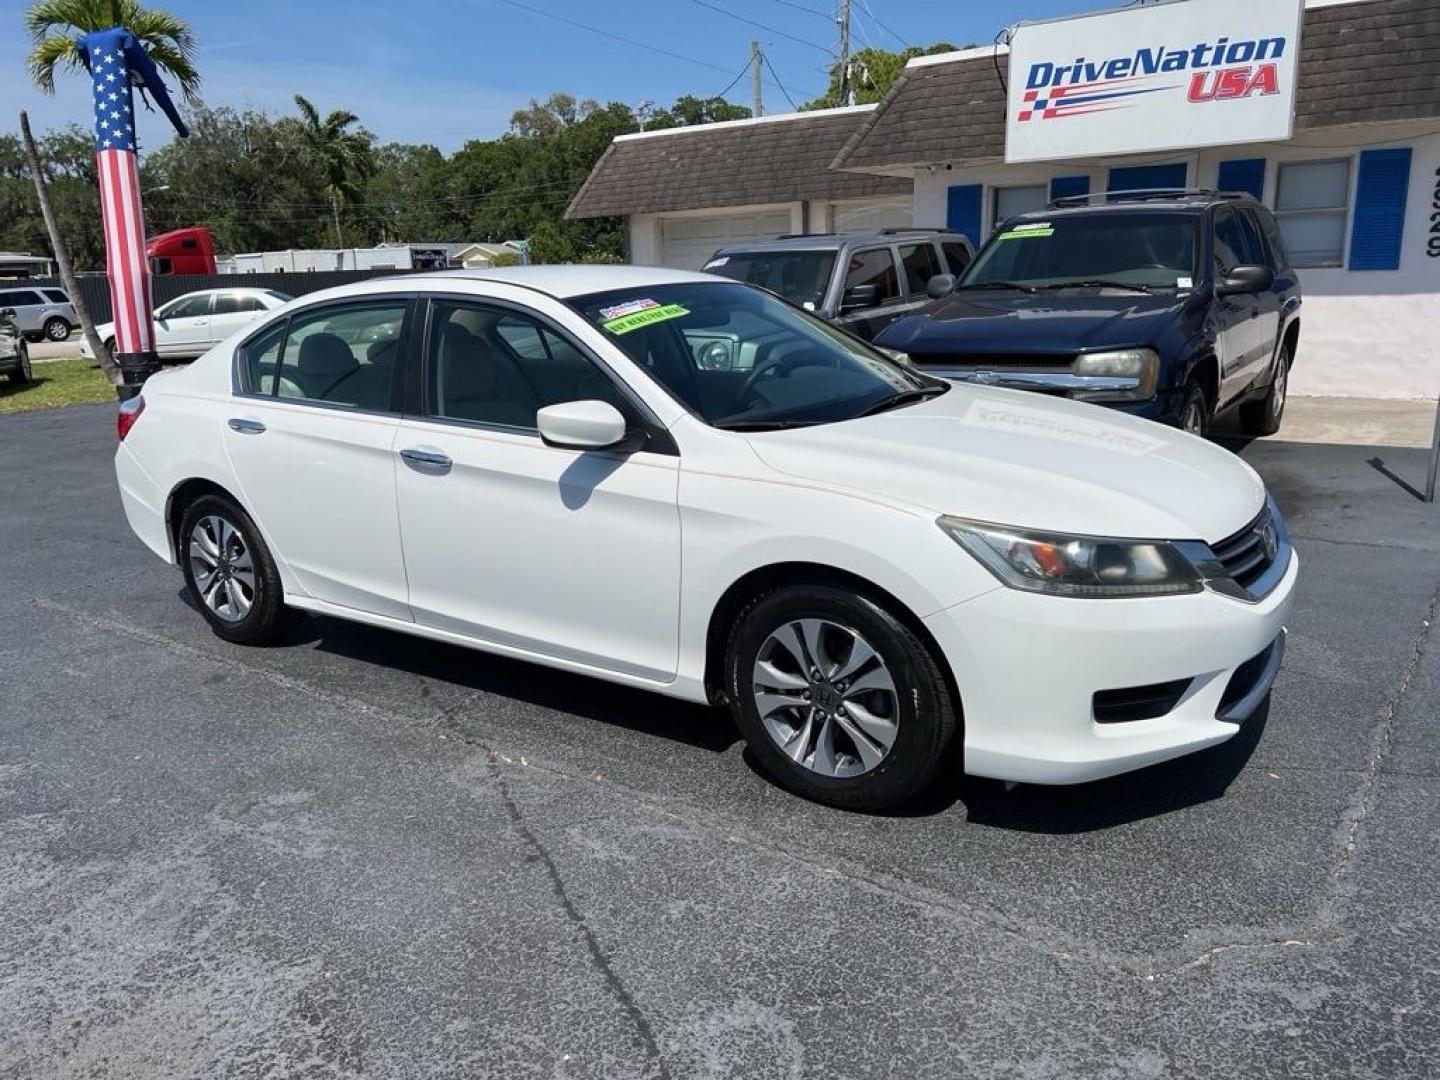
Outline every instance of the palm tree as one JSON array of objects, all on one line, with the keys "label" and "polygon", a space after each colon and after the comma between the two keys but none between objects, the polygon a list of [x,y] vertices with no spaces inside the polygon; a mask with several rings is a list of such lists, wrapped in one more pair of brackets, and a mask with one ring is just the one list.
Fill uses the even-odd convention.
[{"label": "palm tree", "polygon": [[[33,44],[26,60],[31,79],[45,93],[54,94],[56,69],[83,70],[76,39],[86,33],[123,25],[142,43],[163,75],[176,82],[187,102],[197,103],[200,78],[194,63],[196,43],[188,24],[168,12],[141,7],[135,0],[36,0],[26,12],[25,25]],[[77,284],[68,254],[51,209],[47,182],[26,115],[21,113],[21,128],[26,154],[60,275],[91,349],[113,385],[121,387],[121,374],[100,339]]]},{"label": "palm tree", "polygon": [[327,195],[331,203],[337,247],[343,247],[340,219],[340,204],[361,202],[360,182],[374,175],[376,164],[371,138],[361,131],[350,130],[352,126],[359,123],[358,116],[347,110],[334,110],[322,119],[313,104],[302,95],[296,94],[294,100],[302,116],[305,138],[325,176]]}]

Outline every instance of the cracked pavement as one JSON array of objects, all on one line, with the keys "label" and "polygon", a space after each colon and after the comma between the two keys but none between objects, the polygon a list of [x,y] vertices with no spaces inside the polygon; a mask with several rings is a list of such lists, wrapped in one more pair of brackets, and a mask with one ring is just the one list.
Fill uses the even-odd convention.
[{"label": "cracked pavement", "polygon": [[862,817],[808,804],[774,789],[755,771],[724,714],[503,659],[325,619],[309,619],[280,647],[247,650],[218,641],[181,599],[181,579],[128,534],[111,477],[113,410],[103,405],[0,419],[0,791],[0,1077],[1016,1077],[1432,1077],[1440,1044],[1440,646],[1432,635],[1440,586],[1440,518],[1366,462],[1375,457],[1416,484],[1425,469],[1422,451],[1255,442],[1241,450],[1275,490],[1305,562],[1289,651],[1269,710],[1224,747],[1123,778],[1064,790],[955,779],[903,814]]}]

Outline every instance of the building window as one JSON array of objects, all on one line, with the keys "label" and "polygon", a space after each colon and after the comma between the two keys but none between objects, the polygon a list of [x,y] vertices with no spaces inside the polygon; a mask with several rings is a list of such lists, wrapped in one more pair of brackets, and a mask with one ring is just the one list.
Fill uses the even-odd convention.
[{"label": "building window", "polygon": [[1286,245],[1296,267],[1338,267],[1343,263],[1345,231],[1349,200],[1351,163],[1349,159],[1281,164],[1278,169],[1275,213]]},{"label": "building window", "polygon": [[991,228],[997,227],[1012,216],[1044,209],[1048,204],[1049,199],[1047,186],[1043,184],[1027,186],[994,188],[994,213]]}]

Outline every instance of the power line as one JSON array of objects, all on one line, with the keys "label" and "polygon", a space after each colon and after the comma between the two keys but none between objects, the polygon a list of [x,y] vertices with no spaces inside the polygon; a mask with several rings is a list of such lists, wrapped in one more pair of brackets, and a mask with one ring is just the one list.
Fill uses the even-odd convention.
[{"label": "power line", "polygon": [[[818,45],[813,42],[733,12],[704,0],[691,0],[697,5],[758,28],[775,35],[817,50],[830,56],[830,50]],[[507,3],[515,0],[506,0]]]},{"label": "power line", "polygon": [[500,2],[524,11],[570,25],[579,29],[636,47],[728,74],[728,70],[710,62],[681,54],[646,42],[623,36],[558,14],[534,7],[519,0],[498,0]]},{"label": "power line", "polygon": [[786,6],[824,18],[827,22],[833,20],[833,14],[825,12],[797,3],[792,0],[774,0],[776,2]]},{"label": "power line", "polygon": [[910,47],[911,43],[897,33],[878,18],[869,4],[868,0],[860,0],[860,4],[872,22],[878,27],[906,47]]},{"label": "power line", "polygon": [[711,95],[712,98],[723,98],[740,80],[746,73],[750,71],[752,65],[750,60],[747,60],[736,75],[726,87],[717,94]]},{"label": "power line", "polygon": [[793,111],[800,111],[798,107],[789,93],[784,86],[769,59],[768,55],[762,51],[761,56],[763,62],[770,72],[775,82],[790,105]]}]

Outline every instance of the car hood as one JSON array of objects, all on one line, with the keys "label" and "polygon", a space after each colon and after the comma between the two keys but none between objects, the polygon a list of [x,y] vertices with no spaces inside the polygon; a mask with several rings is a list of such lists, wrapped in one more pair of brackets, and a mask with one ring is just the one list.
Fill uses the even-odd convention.
[{"label": "car hood", "polygon": [[1240,531],[1264,505],[1264,485],[1252,469],[1229,451],[1184,432],[1093,405],[996,388],[958,385],[928,402],[846,422],[751,435],[749,440],[762,461],[777,471],[938,515],[948,514],[1012,526],[1100,536],[1217,541]]},{"label": "car hood", "polygon": [[876,340],[877,345],[920,355],[960,352],[1001,353],[1013,352],[1070,354],[1089,349],[1143,345],[1151,341],[1180,313],[1186,298],[1169,295],[1145,295],[1115,290],[1089,289],[1037,294],[1014,292],[958,292],[890,325]]}]

